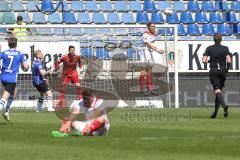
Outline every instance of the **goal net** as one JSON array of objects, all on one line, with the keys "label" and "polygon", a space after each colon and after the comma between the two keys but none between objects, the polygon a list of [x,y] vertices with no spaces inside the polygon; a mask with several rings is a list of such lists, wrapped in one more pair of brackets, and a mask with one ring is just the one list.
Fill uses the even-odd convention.
[{"label": "goal net", "polygon": [[[154,44],[166,52],[161,55],[156,52],[153,53],[154,62],[152,65],[153,81],[154,91],[158,95],[144,95],[140,92],[139,81],[140,71],[144,64],[142,64],[140,58],[145,46],[142,39],[142,35],[147,28],[145,25],[53,25],[27,25],[20,28],[27,28],[27,36],[18,37],[18,42],[17,49],[26,55],[25,56],[30,65],[34,61],[33,54],[34,50],[40,49],[44,55],[43,61],[44,67],[47,70],[54,66],[54,63],[62,56],[68,53],[68,47],[71,45],[75,47],[76,53],[82,57],[83,68],[78,68],[79,77],[83,90],[87,88],[92,89],[96,95],[98,95],[104,99],[113,102],[114,107],[150,107],[163,108],[173,107],[178,108],[178,82],[177,59],[176,49],[177,35],[177,27],[174,25],[156,25],[156,30],[158,35]],[[19,78],[17,87],[18,92],[12,107],[19,107],[23,108],[34,107],[38,98],[39,94],[32,84],[32,73],[31,68],[27,71],[20,70]],[[61,69],[47,76],[49,85],[52,90],[55,103],[57,105],[61,81]],[[1,29],[7,31],[0,34],[0,47],[1,51],[7,50],[8,46],[6,38],[11,36],[12,28],[19,28],[19,26],[13,25],[0,25]],[[64,99],[66,100],[66,105],[72,105],[77,102],[77,93],[75,85],[71,83],[66,88]]]}]

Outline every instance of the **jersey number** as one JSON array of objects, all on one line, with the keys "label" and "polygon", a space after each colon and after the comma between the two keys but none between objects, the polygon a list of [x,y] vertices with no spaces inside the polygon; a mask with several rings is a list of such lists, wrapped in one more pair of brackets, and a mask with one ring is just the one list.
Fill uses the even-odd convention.
[{"label": "jersey number", "polygon": [[9,69],[11,69],[11,67],[13,60],[14,56],[8,55],[9,60],[10,58],[10,62],[8,68]]}]

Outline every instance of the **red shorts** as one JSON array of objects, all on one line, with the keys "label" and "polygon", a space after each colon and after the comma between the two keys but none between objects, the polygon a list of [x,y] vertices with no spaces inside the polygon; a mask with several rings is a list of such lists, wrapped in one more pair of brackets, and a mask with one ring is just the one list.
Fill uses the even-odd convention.
[{"label": "red shorts", "polygon": [[79,76],[62,76],[61,80],[62,84],[63,82],[66,86],[70,81],[75,84],[77,83],[80,83],[80,81],[78,77]]}]

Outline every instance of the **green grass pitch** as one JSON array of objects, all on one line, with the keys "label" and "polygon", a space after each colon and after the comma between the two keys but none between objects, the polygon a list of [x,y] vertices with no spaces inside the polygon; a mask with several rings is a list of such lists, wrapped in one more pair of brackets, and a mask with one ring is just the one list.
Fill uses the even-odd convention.
[{"label": "green grass pitch", "polygon": [[[35,113],[34,111],[20,110],[12,110],[10,123],[6,123],[1,117],[0,122],[0,160],[72,160],[76,159],[85,160],[157,160],[161,159],[168,160],[204,159],[219,160],[223,160],[240,159],[240,112],[238,108],[230,109],[230,115],[228,119],[223,118],[222,109],[216,119],[208,119],[213,109],[192,109],[191,112],[187,109],[171,110],[166,109],[162,110],[151,110],[148,119],[143,117],[148,111],[141,112],[131,111],[127,111],[123,109],[116,109],[108,114],[110,120],[111,126],[108,136],[100,137],[75,137],[55,138],[51,137],[51,131],[58,129],[60,122],[56,117],[54,113]],[[179,119],[173,118],[165,118],[166,114],[170,115],[174,112],[172,115],[181,114],[191,115],[191,118],[184,117]],[[157,114],[152,118],[156,112],[160,112],[164,114]],[[140,113],[141,118],[136,117]],[[127,117],[132,114],[131,118]]]}]

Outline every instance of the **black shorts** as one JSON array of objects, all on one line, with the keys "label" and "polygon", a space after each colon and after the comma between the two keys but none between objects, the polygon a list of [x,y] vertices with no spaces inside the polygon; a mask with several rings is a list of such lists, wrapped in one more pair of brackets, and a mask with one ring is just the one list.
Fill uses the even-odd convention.
[{"label": "black shorts", "polygon": [[34,85],[40,93],[44,93],[50,90],[49,86],[45,83],[41,83],[43,84],[35,85]]},{"label": "black shorts", "polygon": [[225,83],[226,77],[226,69],[219,69],[221,70],[215,69],[210,69],[209,75],[211,84],[212,84],[214,90],[221,89],[223,88]]},{"label": "black shorts", "polygon": [[14,93],[16,86],[17,83],[12,83],[2,82],[3,87],[4,85],[4,90],[8,92],[10,95],[14,95]]}]

